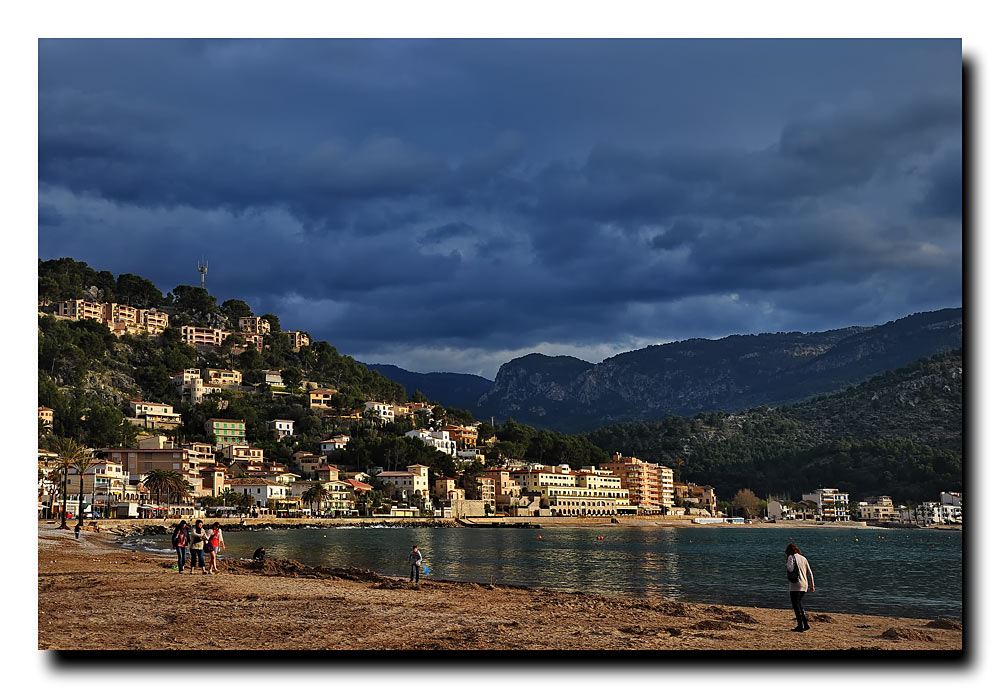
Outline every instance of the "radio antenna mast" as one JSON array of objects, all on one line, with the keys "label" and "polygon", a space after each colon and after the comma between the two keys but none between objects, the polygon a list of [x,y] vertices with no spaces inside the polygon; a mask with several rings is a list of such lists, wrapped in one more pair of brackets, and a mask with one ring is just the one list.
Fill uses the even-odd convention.
[{"label": "radio antenna mast", "polygon": [[203,258],[202,261],[197,264],[197,269],[201,276],[201,288],[205,290],[205,278],[208,271],[208,263]]}]

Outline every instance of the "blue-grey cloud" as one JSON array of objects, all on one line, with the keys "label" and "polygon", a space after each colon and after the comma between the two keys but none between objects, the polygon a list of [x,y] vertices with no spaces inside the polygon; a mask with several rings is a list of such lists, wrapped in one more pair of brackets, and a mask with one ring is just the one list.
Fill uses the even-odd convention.
[{"label": "blue-grey cloud", "polygon": [[419,367],[452,362],[490,376],[503,355],[536,349],[597,360],[621,349],[684,337],[881,322],[919,310],[961,304],[961,55],[958,41],[249,41],[41,41],[39,51],[39,241],[42,258],[71,255],[108,271],[146,274],[165,290],[198,279],[192,265],[204,254],[210,258],[209,288],[221,299],[236,297],[361,357]]}]

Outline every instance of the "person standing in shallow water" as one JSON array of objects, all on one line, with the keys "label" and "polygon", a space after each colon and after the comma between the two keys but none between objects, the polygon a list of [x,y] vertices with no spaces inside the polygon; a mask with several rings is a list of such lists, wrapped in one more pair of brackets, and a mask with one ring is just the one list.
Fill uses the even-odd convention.
[{"label": "person standing in shallow water", "polygon": [[789,587],[792,606],[796,617],[797,625],[792,631],[797,632],[803,632],[809,629],[808,621],[801,602],[806,592],[815,592],[815,585],[813,575],[808,561],[801,553],[800,549],[794,544],[789,544],[786,548],[786,569],[789,581]]},{"label": "person standing in shallow water", "polygon": [[412,582],[419,586],[419,580],[422,561],[422,555],[419,550],[417,545],[413,545],[413,548],[411,552],[408,556],[408,562],[410,565],[410,582]]}]

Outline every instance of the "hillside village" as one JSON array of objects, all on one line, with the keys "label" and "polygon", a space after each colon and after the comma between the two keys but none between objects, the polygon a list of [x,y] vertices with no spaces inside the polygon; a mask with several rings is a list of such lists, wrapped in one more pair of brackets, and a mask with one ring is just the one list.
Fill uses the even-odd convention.
[{"label": "hillside village", "polygon": [[[415,389],[407,398],[402,387],[365,368],[302,330],[282,330],[276,315],[255,315],[245,303],[233,299],[218,306],[205,289],[179,287],[168,297],[132,274],[115,279],[64,258],[39,269],[39,517],[83,511],[95,518],[234,513],[255,516],[359,516],[463,518],[499,514],[514,516],[683,516],[705,520],[768,516],[775,519],[961,522],[961,496],[943,491],[939,500],[899,508],[884,494],[852,504],[847,493],[823,485],[799,499],[761,499],[748,491],[721,505],[713,487],[676,480],[674,468],[600,449],[584,438],[537,430],[510,420],[497,426],[475,418],[466,410],[438,405]],[[106,285],[81,290],[86,282]]]}]

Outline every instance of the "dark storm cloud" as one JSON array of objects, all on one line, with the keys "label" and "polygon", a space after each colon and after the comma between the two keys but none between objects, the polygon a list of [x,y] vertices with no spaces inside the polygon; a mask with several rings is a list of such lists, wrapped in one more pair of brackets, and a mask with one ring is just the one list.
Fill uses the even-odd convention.
[{"label": "dark storm cloud", "polygon": [[[492,374],[505,357],[535,349],[597,360],[616,351],[674,338],[784,329],[814,329],[888,320],[914,311],[961,304],[961,134],[960,43],[940,41],[46,41],[39,43],[39,239],[42,258],[70,255],[104,269],[148,275],[165,290],[197,279],[192,266],[203,255],[210,259],[209,287],[221,299],[236,297],[363,358]],[[127,236],[131,251],[114,251]]]}]

